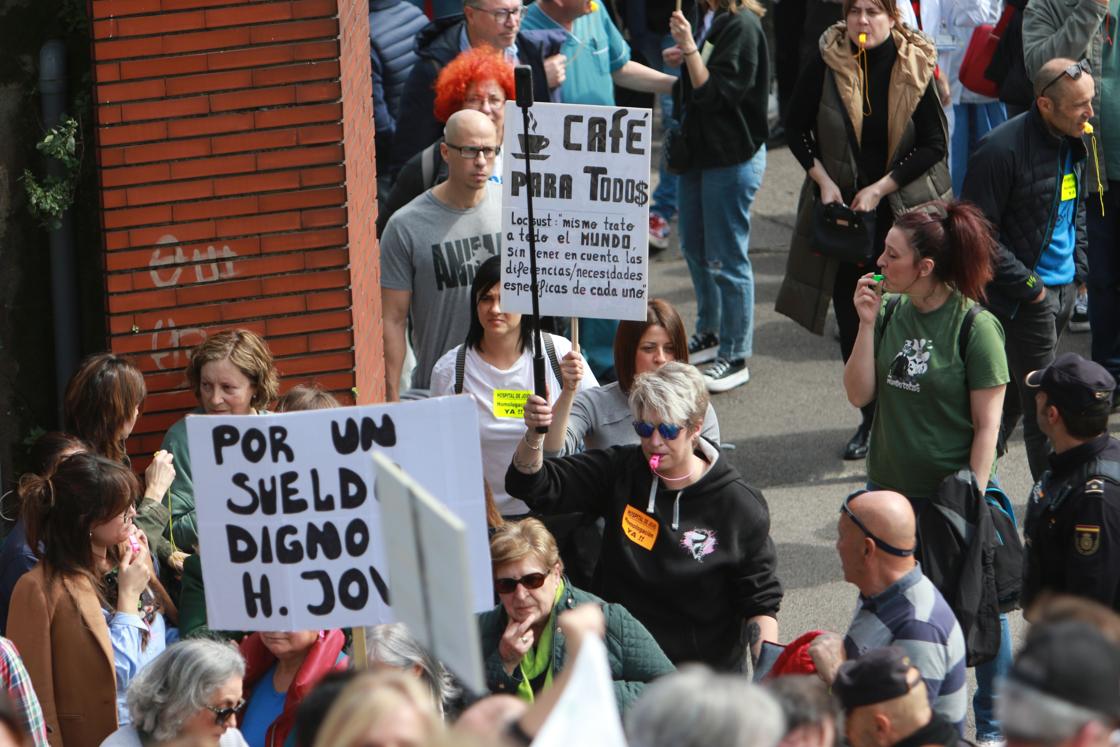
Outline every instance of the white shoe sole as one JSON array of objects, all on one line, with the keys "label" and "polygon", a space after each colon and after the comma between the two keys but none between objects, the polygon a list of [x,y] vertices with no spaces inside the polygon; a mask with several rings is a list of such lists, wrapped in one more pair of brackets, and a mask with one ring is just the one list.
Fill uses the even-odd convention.
[{"label": "white shoe sole", "polygon": [[709,393],[717,393],[724,392],[742,385],[748,382],[750,378],[749,368],[745,366],[742,370],[730,375],[717,380],[709,378],[705,375],[705,382]]},{"label": "white shoe sole", "polygon": [[649,235],[649,246],[654,248],[663,250],[668,248],[670,244],[670,241],[668,237],[662,238],[655,238],[653,235]]},{"label": "white shoe sole", "polygon": [[718,346],[717,346],[689,354],[689,362],[694,365],[696,365],[711,362],[716,359],[718,352]]}]

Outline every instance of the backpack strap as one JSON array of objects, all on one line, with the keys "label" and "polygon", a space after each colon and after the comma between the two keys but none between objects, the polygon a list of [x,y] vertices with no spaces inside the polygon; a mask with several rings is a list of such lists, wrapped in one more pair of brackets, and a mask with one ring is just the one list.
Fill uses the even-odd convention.
[{"label": "backpack strap", "polygon": [[454,393],[457,395],[462,393],[463,389],[465,368],[466,356],[466,343],[460,345],[456,353],[455,368]]},{"label": "backpack strap", "polygon": [[547,358],[551,366],[554,376],[562,388],[563,381],[559,362],[551,334],[546,332],[542,332],[543,342]]},{"label": "backpack strap", "polygon": [[887,325],[900,303],[902,297],[896,294],[889,299],[883,313],[883,320],[879,330],[879,336],[877,342],[881,342],[883,336]]},{"label": "backpack strap", "polygon": [[436,155],[440,140],[423,149],[421,156],[422,186],[426,190],[435,185],[437,171],[436,164]]},{"label": "backpack strap", "polygon": [[970,332],[975,319],[982,310],[981,304],[975,304],[967,311],[960,328],[958,342],[959,353],[962,362],[966,362],[966,355]]}]

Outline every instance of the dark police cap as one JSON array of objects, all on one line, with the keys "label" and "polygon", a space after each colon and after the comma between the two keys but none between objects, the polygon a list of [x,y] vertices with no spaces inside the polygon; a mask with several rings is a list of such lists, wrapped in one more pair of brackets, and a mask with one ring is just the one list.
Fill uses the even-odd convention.
[{"label": "dark police cap", "polygon": [[908,675],[913,666],[907,653],[897,646],[869,650],[858,658],[844,662],[839,668],[833,687],[833,692],[839,699],[845,711],[889,700],[905,694],[912,688]]},{"label": "dark police cap", "polygon": [[1082,414],[1095,410],[1106,412],[1110,409],[1116,382],[1112,375],[1097,363],[1086,360],[1076,353],[1068,352],[1059,356],[1046,368],[1033,371],[1027,375],[1025,382],[1028,387],[1045,391],[1052,403],[1072,414]]},{"label": "dark police cap", "polygon": [[1008,676],[1012,680],[1058,699],[1116,719],[1120,719],[1120,649],[1089,624],[1079,621],[1070,620],[1039,625],[1032,629]]}]

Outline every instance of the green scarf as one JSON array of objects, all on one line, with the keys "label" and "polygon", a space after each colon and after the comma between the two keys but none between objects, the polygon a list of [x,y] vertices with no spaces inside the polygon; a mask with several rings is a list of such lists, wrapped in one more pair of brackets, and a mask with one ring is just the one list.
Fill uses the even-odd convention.
[{"label": "green scarf", "polygon": [[544,689],[550,688],[552,681],[552,666],[553,633],[555,626],[555,607],[559,602],[565,590],[565,584],[561,578],[556,591],[548,623],[545,627],[539,639],[523,658],[520,664],[522,679],[518,686],[517,696],[531,704],[534,700],[534,695],[531,682],[545,672]]}]

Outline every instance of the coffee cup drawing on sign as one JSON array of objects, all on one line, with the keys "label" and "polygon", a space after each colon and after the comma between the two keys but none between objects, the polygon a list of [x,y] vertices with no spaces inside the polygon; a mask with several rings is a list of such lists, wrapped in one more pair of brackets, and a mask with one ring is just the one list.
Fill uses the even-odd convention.
[{"label": "coffee cup drawing on sign", "polygon": [[518,133],[517,137],[522,153],[514,154],[514,157],[519,159],[544,160],[550,157],[550,156],[541,152],[549,146],[550,139],[542,135],[532,134],[527,135]]}]

